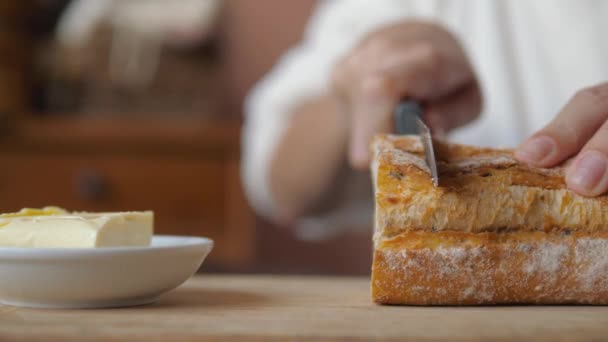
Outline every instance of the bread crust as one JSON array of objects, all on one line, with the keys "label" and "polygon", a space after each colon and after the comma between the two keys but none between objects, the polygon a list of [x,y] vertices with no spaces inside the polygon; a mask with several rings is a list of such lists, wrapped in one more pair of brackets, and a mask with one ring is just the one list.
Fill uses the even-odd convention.
[{"label": "bread crust", "polygon": [[582,197],[566,189],[562,166],[550,169],[534,168],[519,163],[513,158],[510,150],[486,149],[436,142],[440,187],[434,187],[422,153],[422,149],[417,136],[398,137],[382,136],[375,141],[376,228],[377,234],[389,237],[412,229],[433,231],[450,230],[473,232],[511,230],[530,230],[549,231],[555,229],[562,229],[590,231],[602,231],[607,228],[608,216],[608,198],[604,196],[593,198]]},{"label": "bread crust", "polygon": [[568,234],[553,232],[495,232],[473,233],[444,231],[440,232],[413,231],[404,233],[381,242],[375,247],[372,277],[372,297],[375,302],[385,304],[433,305],[527,304],[608,304],[608,232],[594,233],[575,232]]},{"label": "bread crust", "polygon": [[566,164],[550,169],[534,168],[518,163],[512,156],[512,150],[488,149],[435,142],[440,180],[440,187],[433,187],[429,171],[424,163],[423,150],[418,137],[379,136],[373,144],[375,158],[373,168],[376,202],[374,245],[375,249],[372,270],[372,297],[375,302],[387,304],[435,305],[466,305],[528,303],[533,304],[608,304],[608,197],[585,198],[566,189],[563,173]]}]

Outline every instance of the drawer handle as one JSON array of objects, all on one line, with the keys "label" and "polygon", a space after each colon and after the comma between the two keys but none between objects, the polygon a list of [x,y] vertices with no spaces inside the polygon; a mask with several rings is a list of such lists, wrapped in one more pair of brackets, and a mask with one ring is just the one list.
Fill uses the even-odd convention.
[{"label": "drawer handle", "polygon": [[107,195],[108,191],[108,183],[104,176],[96,171],[86,170],[87,171],[82,171],[77,175],[76,182],[76,190],[79,196],[87,200],[101,200]]}]

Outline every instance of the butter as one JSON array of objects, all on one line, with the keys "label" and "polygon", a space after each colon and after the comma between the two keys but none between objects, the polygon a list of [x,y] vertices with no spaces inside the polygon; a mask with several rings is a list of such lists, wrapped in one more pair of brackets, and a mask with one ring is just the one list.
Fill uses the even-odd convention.
[{"label": "butter", "polygon": [[38,247],[57,248],[62,247],[81,248],[132,246],[149,246],[153,231],[153,212],[149,211],[135,212],[109,212],[101,213],[69,212],[57,207],[47,207],[40,209],[25,208],[15,213],[0,214],[0,247]]}]

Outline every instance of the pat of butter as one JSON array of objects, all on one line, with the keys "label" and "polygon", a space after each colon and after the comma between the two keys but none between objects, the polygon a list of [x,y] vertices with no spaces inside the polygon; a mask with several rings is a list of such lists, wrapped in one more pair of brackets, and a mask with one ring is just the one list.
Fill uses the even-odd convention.
[{"label": "pat of butter", "polygon": [[15,213],[0,214],[0,246],[21,247],[76,247],[81,248],[131,246],[149,246],[153,230],[153,212],[149,211],[135,212],[107,212],[103,213],[69,212],[57,207],[47,207],[40,209],[25,208]]}]

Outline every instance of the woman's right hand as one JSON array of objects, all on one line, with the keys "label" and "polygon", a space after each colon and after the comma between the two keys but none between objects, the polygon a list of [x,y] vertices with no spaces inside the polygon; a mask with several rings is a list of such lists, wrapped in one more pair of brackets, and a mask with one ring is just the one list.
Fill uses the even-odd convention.
[{"label": "woman's right hand", "polygon": [[480,114],[482,102],[480,88],[470,63],[461,45],[450,32],[436,24],[413,21],[408,21],[388,26],[372,33],[354,49],[336,66],[332,76],[332,88],[340,98],[349,117],[350,130],[349,147],[349,159],[353,167],[361,169],[368,168],[370,161],[369,145],[374,134],[394,132],[392,114],[401,99],[408,97],[422,102],[425,108],[424,119],[434,133],[441,134],[475,119]]}]

